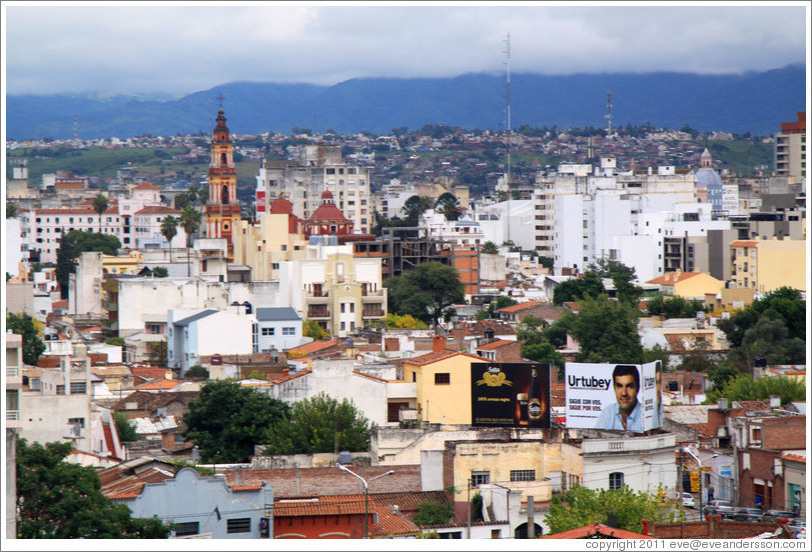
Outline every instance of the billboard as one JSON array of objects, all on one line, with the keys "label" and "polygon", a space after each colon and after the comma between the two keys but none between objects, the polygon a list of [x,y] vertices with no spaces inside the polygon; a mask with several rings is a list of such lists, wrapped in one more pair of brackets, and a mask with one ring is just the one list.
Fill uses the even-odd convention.
[{"label": "billboard", "polygon": [[642,365],[624,364],[566,363],[565,368],[566,390],[566,424],[568,428],[602,429],[641,432],[660,427],[662,422],[661,377],[661,361],[656,361]]},{"label": "billboard", "polygon": [[550,365],[534,363],[496,363],[476,362],[471,364],[472,426],[489,427],[550,428]]}]

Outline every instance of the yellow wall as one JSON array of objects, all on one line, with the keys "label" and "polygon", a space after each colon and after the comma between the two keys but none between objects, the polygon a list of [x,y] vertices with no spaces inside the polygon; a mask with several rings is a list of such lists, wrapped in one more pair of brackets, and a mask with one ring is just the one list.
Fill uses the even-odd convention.
[{"label": "yellow wall", "polygon": [[[454,463],[454,474],[455,502],[467,502],[468,482],[472,472],[489,472],[490,483],[499,485],[525,493],[523,499],[530,495],[538,502],[550,501],[552,494],[552,482],[543,480],[555,471],[576,475],[581,481],[583,474],[583,463],[579,448],[565,444],[546,444],[535,441],[478,441],[476,442],[456,442],[456,453]],[[511,470],[535,470],[535,481],[511,481]],[[472,496],[477,490],[471,489]]]},{"label": "yellow wall", "polygon": [[757,251],[757,292],[766,293],[783,286],[788,286],[806,292],[806,272],[807,268],[806,247],[806,242],[802,240],[785,240],[762,240],[758,242]]},{"label": "yellow wall", "polygon": [[685,280],[677,282],[674,286],[674,295],[680,296],[686,298],[693,298],[704,299],[705,294],[710,293],[716,294],[721,292],[724,287],[724,282],[720,281],[705,273],[702,273]]},{"label": "yellow wall", "polygon": [[[407,360],[404,366],[404,379],[408,382],[412,381],[412,373],[416,373],[417,389],[417,400],[420,419],[430,423],[453,424],[471,424],[471,362],[485,362],[463,354],[456,355],[424,366],[410,365]],[[435,373],[450,373],[450,384],[435,384]]]},{"label": "yellow wall", "polygon": [[243,220],[236,222],[233,236],[234,250],[234,263],[252,267],[252,279],[257,280],[272,280],[278,278],[278,271],[273,269],[273,264],[304,257],[307,243],[302,234],[289,234],[288,214],[262,214],[258,225],[253,225]]},{"label": "yellow wall", "polygon": [[102,255],[102,266],[105,271],[112,274],[121,274],[137,272],[141,270],[139,266],[143,261],[140,251],[135,251],[129,252],[129,255],[121,257],[108,255]]}]

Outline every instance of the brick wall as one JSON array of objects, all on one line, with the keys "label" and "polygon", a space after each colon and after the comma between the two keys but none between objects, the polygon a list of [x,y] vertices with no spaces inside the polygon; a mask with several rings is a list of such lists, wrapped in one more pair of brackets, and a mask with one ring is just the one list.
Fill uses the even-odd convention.
[{"label": "brick wall", "polygon": [[765,419],[763,422],[763,440],[762,444],[765,449],[787,450],[796,449],[804,449],[806,445],[806,416],[794,416],[771,419]]},{"label": "brick wall", "polygon": [[[324,468],[261,469],[231,470],[226,471],[226,480],[231,485],[248,485],[266,482],[273,488],[275,498],[343,495],[363,493],[363,484],[355,477],[334,467]],[[371,483],[369,490],[370,494],[408,491],[413,492],[421,491],[420,465],[403,465],[399,466],[356,466],[349,468],[366,480],[391,470],[396,473],[377,479]]]},{"label": "brick wall", "polygon": [[778,525],[774,523],[762,522],[743,522],[713,518],[709,520],[666,524],[654,524],[651,528],[649,534],[659,539],[681,539],[685,538],[710,539],[733,539],[751,537],[762,533],[775,531]]},{"label": "brick wall", "polygon": [[[750,455],[750,469],[740,469],[739,482],[740,491],[739,496],[740,507],[756,507],[756,495],[762,497],[764,509],[783,509],[784,503],[785,487],[783,477],[774,473],[775,458],[780,458],[780,452],[750,447],[742,451],[739,462],[742,466],[741,456],[746,453]],[[755,483],[756,478],[764,480],[765,484],[760,486]],[[772,482],[771,488],[767,483]]]}]

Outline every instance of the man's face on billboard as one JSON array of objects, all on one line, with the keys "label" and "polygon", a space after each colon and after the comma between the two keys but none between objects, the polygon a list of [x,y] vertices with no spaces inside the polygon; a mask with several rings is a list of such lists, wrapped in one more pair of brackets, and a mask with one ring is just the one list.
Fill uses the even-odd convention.
[{"label": "man's face on billboard", "polygon": [[619,406],[621,411],[629,413],[633,410],[636,404],[636,399],[638,388],[632,375],[620,375],[614,377],[614,389]]}]

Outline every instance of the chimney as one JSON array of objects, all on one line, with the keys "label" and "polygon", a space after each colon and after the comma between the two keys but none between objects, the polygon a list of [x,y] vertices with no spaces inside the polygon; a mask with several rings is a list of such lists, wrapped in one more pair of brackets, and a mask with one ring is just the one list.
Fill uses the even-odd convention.
[{"label": "chimney", "polygon": [[436,335],[433,337],[432,352],[436,353],[440,352],[444,350],[446,346],[446,336]]}]

